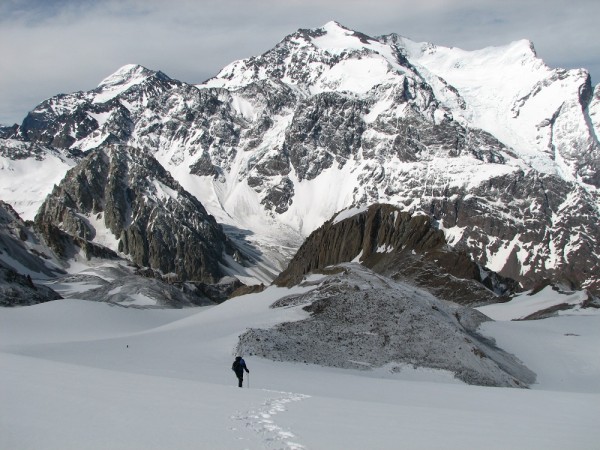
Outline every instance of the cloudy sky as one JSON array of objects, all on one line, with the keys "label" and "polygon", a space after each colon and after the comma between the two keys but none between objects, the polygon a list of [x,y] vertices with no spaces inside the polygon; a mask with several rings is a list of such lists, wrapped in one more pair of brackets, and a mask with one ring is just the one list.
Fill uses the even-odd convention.
[{"label": "cloudy sky", "polygon": [[199,83],[215,74],[225,65],[234,60],[259,54],[271,48],[285,36],[300,28],[314,28],[334,19],[350,28],[371,35],[397,33],[417,41],[428,41],[440,45],[474,49],[492,45],[502,45],[524,37],[533,41],[539,56],[551,67],[588,68],[596,85],[600,77],[600,0],[274,0],[0,0],[0,124],[20,123],[28,111],[45,99],[56,94],[92,89],[105,77],[127,63],[140,64],[186,82]]}]

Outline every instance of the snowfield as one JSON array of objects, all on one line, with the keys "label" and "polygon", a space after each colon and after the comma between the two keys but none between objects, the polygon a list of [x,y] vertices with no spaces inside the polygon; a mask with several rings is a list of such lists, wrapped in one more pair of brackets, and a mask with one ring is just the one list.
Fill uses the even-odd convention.
[{"label": "snowfield", "polygon": [[[447,372],[412,368],[393,373],[386,368],[364,371],[275,362],[249,356],[245,357],[250,371],[249,388],[238,389],[231,365],[239,335],[250,327],[263,328],[308,317],[301,307],[268,308],[275,300],[312,289],[311,285],[289,289],[271,287],[261,293],[236,298],[217,306],[174,310],[128,308],[102,303],[69,299],[26,307],[0,310],[0,449],[331,449],[429,449],[433,448],[456,449],[597,449],[600,436],[597,420],[600,413],[600,314],[594,310],[570,310],[552,318],[535,321],[500,321],[483,323],[481,332],[518,357],[538,375],[532,389],[491,388],[465,385]],[[494,307],[506,317],[522,314],[523,307],[515,301]]]}]

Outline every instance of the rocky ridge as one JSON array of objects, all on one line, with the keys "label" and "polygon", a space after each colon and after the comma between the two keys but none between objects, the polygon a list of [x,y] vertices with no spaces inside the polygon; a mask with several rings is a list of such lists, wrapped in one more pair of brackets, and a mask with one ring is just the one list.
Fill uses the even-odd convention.
[{"label": "rocky ridge", "polygon": [[51,251],[22,220],[10,205],[0,200],[0,306],[22,306],[44,302],[62,298],[59,294],[38,281],[34,282],[31,275],[41,279],[47,279],[62,275],[63,271],[59,261]]},{"label": "rocky ridge", "polygon": [[33,282],[31,276],[21,274],[5,263],[0,259],[0,307],[26,306],[61,299],[62,296],[49,287]]},{"label": "rocky ridge", "polygon": [[223,267],[227,253],[233,256],[236,250],[212,216],[208,214],[199,201],[184,190],[152,156],[139,149],[115,145],[90,152],[79,165],[69,171],[60,185],[56,186],[41,207],[35,219],[36,226],[59,255],[68,256],[73,250],[65,236],[73,240],[77,247],[84,248],[89,256],[117,257],[117,254],[128,255],[132,261],[142,267],[149,267],[174,280],[204,281],[214,283],[225,275]]},{"label": "rocky ridge", "polygon": [[435,226],[431,217],[422,214],[412,215],[392,205],[375,204],[366,209],[343,211],[316,230],[307,238],[287,267],[273,282],[278,285],[294,286],[310,272],[319,273],[328,267],[347,262],[356,261],[380,274],[418,286],[443,299],[466,305],[478,305],[500,301],[520,289],[517,282],[500,276],[478,265],[465,253],[456,251],[447,244],[443,232]]},{"label": "rocky ridge", "polygon": [[[43,225],[41,231],[31,222],[25,223],[8,203],[0,201],[0,306],[25,306],[65,298],[75,298],[135,307],[162,307],[177,308],[201,305],[210,305],[224,301],[231,293],[242,285],[236,278],[225,277],[217,284],[188,281],[184,283],[177,282],[173,274],[161,275],[158,270],[136,267],[126,258],[102,244],[92,242],[75,234],[70,234],[57,226]],[[83,213],[72,210],[61,212],[67,223],[72,225],[76,220],[80,220],[79,226],[88,227],[87,235],[93,230]]]}]

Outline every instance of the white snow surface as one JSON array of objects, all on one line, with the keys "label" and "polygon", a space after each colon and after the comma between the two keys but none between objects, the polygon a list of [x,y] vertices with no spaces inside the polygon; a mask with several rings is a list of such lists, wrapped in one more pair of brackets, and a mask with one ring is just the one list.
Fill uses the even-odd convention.
[{"label": "white snow surface", "polygon": [[[71,160],[49,153],[42,160],[31,158],[13,160],[0,155],[0,198],[11,205],[23,220],[33,220],[39,208],[54,186],[59,184],[67,172],[75,163]],[[10,145],[10,140],[5,144]]]},{"label": "white snow surface", "polygon": [[516,295],[511,301],[505,304],[492,304],[476,308],[489,317],[495,320],[514,320],[523,319],[532,314],[539,311],[560,305],[580,306],[588,299],[588,295],[586,291],[577,291],[566,293],[553,290],[551,286],[547,286],[539,292],[534,294],[527,292]]},{"label": "white snow surface", "polygon": [[[448,94],[447,87],[435,78],[440,77],[456,89],[461,97],[467,102],[463,113],[458,107],[453,109],[454,118],[469,126],[476,127],[489,132],[516,151],[527,163],[540,172],[556,174],[568,180],[576,180],[568,166],[561,168],[555,152],[551,147],[553,129],[550,123],[562,115],[570,106],[563,103],[566,98],[576,100],[588,74],[584,69],[574,70],[551,69],[537,56],[531,42],[527,40],[519,40],[503,46],[491,47],[473,51],[468,51],[457,48],[448,48],[401,38],[401,43],[407,51],[409,58],[434,89],[436,97],[450,106],[455,99],[455,93]],[[576,114],[569,117],[578,117],[580,121],[585,122],[584,114]],[[537,95],[543,87],[543,95]],[[587,128],[586,124],[581,124],[581,128]]]},{"label": "white snow surface", "polygon": [[95,233],[94,242],[101,245],[106,247],[118,253],[118,248],[119,240],[115,236],[106,226],[104,222],[104,211],[95,215],[91,214],[85,217],[85,218],[93,228]]},{"label": "white snow surface", "polygon": [[336,224],[345,220],[346,219],[362,213],[366,211],[367,211],[368,207],[364,206],[362,207],[348,208],[341,211],[333,218],[333,224]]},{"label": "white snow surface", "polygon": [[[79,300],[61,300],[29,307],[0,310],[0,448],[13,449],[166,449],[277,449],[395,449],[468,448],[507,449],[596,449],[600,436],[596,421],[600,411],[600,362],[597,347],[600,337],[600,313],[583,311],[568,312],[550,319],[518,322],[504,321],[484,323],[481,331],[538,373],[538,382],[529,389],[490,388],[465,385],[440,372],[411,368],[392,374],[386,367],[366,372],[269,361],[244,355],[251,374],[245,378],[245,389],[239,389],[230,368],[238,336],[250,327],[268,327],[280,322],[305,318],[307,314],[299,307],[269,309],[270,304],[281,297],[308,291],[320,279],[313,276],[305,286],[288,289],[271,287],[261,293],[239,297],[214,307],[173,310],[129,308]],[[510,317],[515,304],[497,305]]]}]

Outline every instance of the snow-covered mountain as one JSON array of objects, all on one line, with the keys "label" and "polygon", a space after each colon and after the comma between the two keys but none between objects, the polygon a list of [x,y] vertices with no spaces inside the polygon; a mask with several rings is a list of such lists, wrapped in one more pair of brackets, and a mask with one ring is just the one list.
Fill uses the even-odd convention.
[{"label": "snow-covered mountain", "polygon": [[[397,35],[370,37],[332,22],[319,29],[297,31],[260,56],[234,62],[204,84],[190,85],[137,65],[124,66],[91,91],[55,96],[36,107],[19,126],[0,129],[0,305],[40,305],[0,309],[0,432],[0,448],[79,448],[93,446],[140,448],[399,448],[489,448],[594,448],[598,440],[600,360],[598,356],[600,270],[598,147],[600,91],[592,88],[587,72],[547,68],[526,41],[470,52],[414,42]],[[237,353],[244,353],[253,376],[241,390],[229,368]],[[514,295],[519,285],[532,290]],[[495,386],[530,387],[526,389],[499,389]]]},{"label": "snow-covered mountain", "polygon": [[600,97],[585,70],[552,69],[543,64],[527,40],[472,52],[415,42],[397,35],[371,37],[331,22],[318,29],[296,31],[262,55],[231,63],[212,79],[196,86],[173,80],[162,73],[131,64],[102,81],[95,90],[53,97],[35,108],[15,131],[4,130],[0,146],[3,172],[0,195],[30,220],[44,197],[27,200],[30,187],[14,182],[18,174],[55,161],[51,174],[34,183],[36,192],[50,193],[53,183],[86,153],[115,143],[147,151],[218,220],[239,247],[258,258],[260,267],[251,276],[266,282],[283,269],[304,238],[340,210],[385,201],[413,214],[427,214],[455,248],[470,255],[480,264],[531,287],[545,279],[599,292],[600,252],[599,142]]}]

